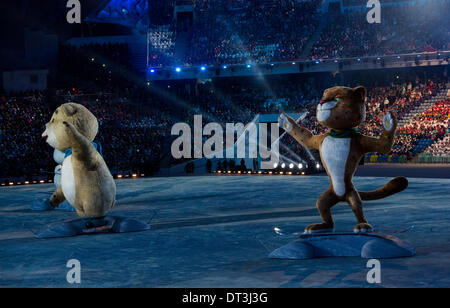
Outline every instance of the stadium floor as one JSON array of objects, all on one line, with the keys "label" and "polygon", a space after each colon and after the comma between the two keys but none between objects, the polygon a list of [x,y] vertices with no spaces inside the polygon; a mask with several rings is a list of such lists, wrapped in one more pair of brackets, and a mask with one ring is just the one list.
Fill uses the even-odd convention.
[{"label": "stadium floor", "polygon": [[[276,226],[288,233],[300,231],[308,224],[320,221],[314,205],[319,194],[328,187],[328,178],[323,176],[244,176],[211,176],[131,179],[118,181],[118,205],[110,214],[139,218],[151,222],[153,229],[145,232],[118,234],[93,235],[43,240],[35,239],[32,234],[47,224],[72,217],[77,214],[56,211],[39,213],[29,210],[30,201],[53,191],[53,186],[49,184],[0,188],[0,287],[405,287],[450,287],[450,211],[448,193],[450,179],[411,178],[409,188],[403,192],[385,199],[365,203],[365,211],[368,221],[378,229],[395,230],[413,227],[410,231],[397,235],[416,246],[417,257],[381,260],[381,284],[375,285],[366,282],[367,261],[358,257],[344,258],[328,258],[300,261],[274,260],[266,258],[270,251],[294,240],[296,236],[280,236],[273,231]],[[337,230],[352,230],[356,220],[346,204],[338,204],[333,210]],[[81,262],[81,285],[72,285],[66,282],[67,260],[76,258]],[[354,181],[358,189],[369,190],[384,184],[389,179],[378,177],[356,177]]]}]

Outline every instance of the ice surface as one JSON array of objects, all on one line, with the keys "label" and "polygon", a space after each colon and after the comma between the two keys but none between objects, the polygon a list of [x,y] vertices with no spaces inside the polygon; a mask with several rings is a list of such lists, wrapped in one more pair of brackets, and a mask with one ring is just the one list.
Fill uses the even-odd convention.
[{"label": "ice surface", "polygon": [[[381,260],[382,284],[373,285],[366,282],[367,261],[358,257],[303,260],[275,260],[267,258],[269,252],[295,239],[291,236],[281,236],[274,232],[275,227],[292,232],[302,231],[306,225],[321,221],[314,204],[316,199],[329,185],[328,178],[321,176],[220,176],[130,179],[117,181],[118,205],[108,214],[140,219],[151,223],[152,229],[144,232],[119,234],[105,234],[41,240],[34,238],[34,233],[46,225],[56,221],[75,218],[77,214],[59,211],[31,212],[30,205],[35,198],[47,195],[55,189],[52,184],[8,187],[0,188],[0,287],[212,287],[306,287],[310,286],[329,287],[450,287],[450,221],[449,179],[411,179],[407,190],[386,199],[364,203],[366,218],[378,230],[397,230],[414,226],[413,230],[396,235],[416,246],[417,256],[410,258]],[[352,231],[356,221],[348,205],[342,202],[332,209],[338,231]],[[81,262],[81,285],[72,285],[66,282],[67,260],[76,258]],[[389,178],[355,177],[354,181],[357,189],[368,190],[384,185]]]}]

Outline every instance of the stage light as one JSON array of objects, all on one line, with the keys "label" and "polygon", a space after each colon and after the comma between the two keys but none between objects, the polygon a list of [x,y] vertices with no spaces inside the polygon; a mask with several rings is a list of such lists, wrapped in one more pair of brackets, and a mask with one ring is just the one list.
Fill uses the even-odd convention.
[{"label": "stage light", "polygon": [[320,168],[320,164],[318,162],[316,165],[317,170],[318,169]]},{"label": "stage light", "polygon": [[230,171],[226,172],[229,174],[232,172]]},{"label": "stage light", "polygon": [[359,62],[362,60],[359,58],[356,60]]},{"label": "stage light", "polygon": [[132,177],[137,177],[137,174],[133,174]]},{"label": "stage light", "polygon": [[272,66],[274,66],[274,63],[269,64]]},{"label": "stage light", "polygon": [[155,73],[155,69],[150,69],[151,74],[152,73]]},{"label": "stage light", "polygon": [[17,185],[21,185],[21,182],[17,182]]},{"label": "stage light", "polygon": [[397,59],[400,59],[400,56],[397,56]]},{"label": "stage light", "polygon": [[219,175],[221,172],[221,170],[218,170]]},{"label": "stage light", "polygon": [[9,182],[10,187],[11,186],[15,184],[13,182]]},{"label": "stage light", "polygon": [[282,163],[281,166],[283,169],[284,169],[286,165],[284,164],[286,163]]},{"label": "stage light", "polygon": [[300,174],[305,175],[305,172],[304,171]]},{"label": "stage light", "polygon": [[200,71],[205,71],[206,69],[205,65],[204,67],[203,65],[200,69],[202,70]]},{"label": "stage light", "polygon": [[296,63],[297,62],[292,62],[292,65],[295,65]]},{"label": "stage light", "polygon": [[29,184],[29,181],[27,181],[23,182],[27,185]]},{"label": "stage light", "polygon": [[143,177],[146,175],[144,174],[139,175],[142,177]]},{"label": "stage light", "polygon": [[271,175],[272,173],[272,171],[270,171],[267,173]]},{"label": "stage light", "polygon": [[41,180],[38,182],[42,184],[46,182],[44,180]]},{"label": "stage light", "polygon": [[299,163],[298,166],[299,169],[302,169],[303,168],[303,164],[301,163]]},{"label": "stage light", "polygon": [[95,58],[91,58],[91,62],[94,62],[95,60]]},{"label": "stage light", "polygon": [[241,174],[241,171],[238,171],[238,174]]},{"label": "stage light", "polygon": [[223,65],[222,69],[223,67],[223,69],[227,69],[227,65]]},{"label": "stage light", "polygon": [[317,60],[316,59],[315,63],[318,64],[321,62]]},{"label": "stage light", "polygon": [[292,172],[288,172],[288,175],[292,175]]},{"label": "stage light", "polygon": [[104,67],[106,67],[106,64],[101,65]]},{"label": "stage light", "polygon": [[150,82],[147,82],[147,86],[150,86]]},{"label": "stage light", "polygon": [[334,60],[335,63],[339,62],[337,61],[339,60]]},{"label": "stage light", "polygon": [[247,68],[251,68],[251,65],[249,64],[246,65]]},{"label": "stage light", "polygon": [[289,166],[290,169],[294,168],[294,164],[292,163],[290,163]]},{"label": "stage light", "polygon": [[179,68],[178,66],[175,70],[176,72],[180,72],[181,70],[180,66]]},{"label": "stage light", "polygon": [[262,174],[262,172],[260,171],[258,171],[258,174]]},{"label": "stage light", "polygon": [[276,168],[278,167],[278,163],[274,163],[273,167]]},{"label": "stage light", "polygon": [[116,176],[118,177],[116,178],[122,178],[122,175],[120,174]]},{"label": "stage light", "polygon": [[377,60],[380,60],[380,57],[377,57]]}]

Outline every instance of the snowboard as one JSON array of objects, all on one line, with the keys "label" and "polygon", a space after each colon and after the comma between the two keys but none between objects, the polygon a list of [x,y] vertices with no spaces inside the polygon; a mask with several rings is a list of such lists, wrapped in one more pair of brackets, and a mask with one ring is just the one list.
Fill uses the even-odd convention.
[{"label": "snowboard", "polygon": [[88,219],[84,218],[78,218],[54,223],[47,226],[34,236],[37,238],[50,238],[67,237],[85,235],[107,233],[118,233],[135,232],[149,230],[151,227],[146,223],[136,219],[114,216],[106,216],[102,224],[97,225],[90,223]]},{"label": "snowboard", "polygon": [[298,260],[325,257],[356,257],[382,259],[391,258],[410,257],[416,254],[415,248],[408,242],[400,239],[394,235],[383,232],[372,231],[374,232],[355,233],[353,232],[328,232],[307,234],[303,234],[296,240],[276,249],[269,254],[269,258],[276,259],[285,259]]}]

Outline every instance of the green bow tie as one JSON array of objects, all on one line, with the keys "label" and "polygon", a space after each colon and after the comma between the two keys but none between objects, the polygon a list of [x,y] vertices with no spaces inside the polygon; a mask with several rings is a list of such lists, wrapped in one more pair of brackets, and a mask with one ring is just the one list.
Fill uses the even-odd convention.
[{"label": "green bow tie", "polygon": [[361,135],[361,133],[358,129],[354,128],[350,129],[340,131],[330,130],[330,133],[329,131],[328,136],[330,136],[334,138],[352,138],[350,137]]}]

